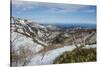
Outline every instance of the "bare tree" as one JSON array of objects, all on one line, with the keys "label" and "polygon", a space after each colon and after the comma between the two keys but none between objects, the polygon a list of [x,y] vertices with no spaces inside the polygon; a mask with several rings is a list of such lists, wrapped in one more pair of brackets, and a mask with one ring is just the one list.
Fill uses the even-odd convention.
[{"label": "bare tree", "polygon": [[72,34],[74,35],[72,35],[73,39],[73,43],[76,47],[79,52],[80,52],[80,48],[84,47],[86,44],[85,45],[86,41],[85,43],[85,37],[83,32],[82,32],[80,37],[78,38],[81,39],[77,41],[77,40],[76,36],[79,36],[77,35]]},{"label": "bare tree", "polygon": [[31,46],[25,45],[24,44],[22,45],[19,44],[19,46],[15,44],[20,40],[21,36],[18,32],[15,36],[15,33],[13,37],[13,33],[15,32],[11,33],[11,37],[12,37],[10,41],[10,45],[11,51],[10,50],[11,58],[11,66],[15,65],[13,66],[23,65],[24,66],[25,65],[30,61],[34,54],[34,52]]}]

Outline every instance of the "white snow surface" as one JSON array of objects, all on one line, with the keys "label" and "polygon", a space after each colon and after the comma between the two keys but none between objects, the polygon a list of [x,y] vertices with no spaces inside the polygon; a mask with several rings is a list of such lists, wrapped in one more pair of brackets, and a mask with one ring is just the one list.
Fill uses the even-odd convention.
[{"label": "white snow surface", "polygon": [[[41,52],[41,53],[34,56],[33,58],[31,59],[30,63],[28,63],[27,65],[45,65],[46,64],[47,65],[47,64],[52,64],[54,60],[56,59],[58,56],[60,56],[63,52],[65,52],[65,51],[72,51],[73,49],[75,49],[75,46],[74,45],[71,45],[71,46],[65,46],[61,48],[55,49],[54,50],[51,50],[45,53],[44,58]],[[96,47],[96,44],[93,44],[93,45],[86,45],[86,47],[85,48],[95,48]],[[43,58],[43,59],[42,58]],[[41,60],[42,59],[42,60]]]}]

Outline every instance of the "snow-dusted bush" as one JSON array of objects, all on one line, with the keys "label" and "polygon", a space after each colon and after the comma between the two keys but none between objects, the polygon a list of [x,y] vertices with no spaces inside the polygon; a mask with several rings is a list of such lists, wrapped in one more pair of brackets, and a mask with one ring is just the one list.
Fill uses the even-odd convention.
[{"label": "snow-dusted bush", "polygon": [[69,52],[64,52],[62,55],[55,59],[53,63],[55,64],[68,63],[82,62],[91,62],[96,61],[96,48],[89,48],[91,49],[84,48],[83,50],[81,47],[79,52],[78,48],[74,49],[73,51]]}]

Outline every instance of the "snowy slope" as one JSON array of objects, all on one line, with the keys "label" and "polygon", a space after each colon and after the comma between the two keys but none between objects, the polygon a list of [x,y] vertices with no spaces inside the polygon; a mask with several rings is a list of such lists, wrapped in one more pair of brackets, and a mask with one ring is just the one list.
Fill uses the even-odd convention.
[{"label": "snowy slope", "polygon": [[[60,48],[49,51],[45,53],[44,58],[43,55],[41,53],[36,55],[36,57],[35,55],[31,61],[29,61],[31,62],[26,65],[39,65],[43,64],[41,65],[48,64],[52,64],[54,60],[64,52],[67,51],[71,51],[76,48],[75,47],[74,45],[71,46],[67,46]],[[95,48],[96,46],[96,44],[92,45],[86,45],[85,49],[86,48]],[[42,58],[43,56],[43,60]],[[41,61],[41,59],[42,59],[42,60]]]}]

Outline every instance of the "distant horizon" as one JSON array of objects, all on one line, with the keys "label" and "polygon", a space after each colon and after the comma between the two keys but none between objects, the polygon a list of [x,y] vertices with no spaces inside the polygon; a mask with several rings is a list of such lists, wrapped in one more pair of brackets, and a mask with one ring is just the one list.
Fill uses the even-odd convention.
[{"label": "distant horizon", "polygon": [[[61,25],[66,24],[92,24],[96,25],[96,23],[75,23],[69,22],[71,23],[56,23],[54,24],[55,23],[52,24],[52,22],[51,25],[60,24],[63,24]],[[46,25],[44,24],[50,24],[50,23],[46,22],[48,23],[41,23],[31,20],[29,21],[31,21],[35,23],[42,24]],[[29,20],[30,19],[25,18],[17,17],[15,18],[17,18]],[[10,17],[14,17],[16,16],[12,16]]]},{"label": "distant horizon", "polygon": [[12,16],[24,19],[32,20],[34,22],[41,24],[96,24],[96,6],[89,5],[85,5],[69,4],[53,3],[36,2],[32,2],[20,1],[13,0],[12,3]]}]

